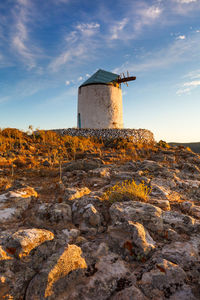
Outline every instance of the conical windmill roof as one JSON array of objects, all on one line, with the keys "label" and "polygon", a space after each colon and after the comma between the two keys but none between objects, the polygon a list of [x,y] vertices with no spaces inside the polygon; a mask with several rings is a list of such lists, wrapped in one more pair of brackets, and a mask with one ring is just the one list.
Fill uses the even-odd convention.
[{"label": "conical windmill roof", "polygon": [[107,84],[111,83],[117,79],[118,79],[119,75],[100,69],[95,73],[83,83],[80,87],[89,85],[94,84]]}]

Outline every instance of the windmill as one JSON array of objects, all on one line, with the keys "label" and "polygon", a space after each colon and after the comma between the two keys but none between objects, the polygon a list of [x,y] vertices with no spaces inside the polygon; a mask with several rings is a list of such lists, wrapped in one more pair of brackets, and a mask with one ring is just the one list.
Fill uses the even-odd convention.
[{"label": "windmill", "polygon": [[129,86],[127,82],[135,80],[137,78],[134,76],[130,76],[127,70],[127,77],[124,73],[120,74],[121,75],[113,73],[100,69],[79,86],[78,93],[78,102],[77,125],[78,128],[94,128],[92,129],[101,128],[105,129],[110,128],[123,128],[123,116],[122,101],[122,97],[121,82]]}]

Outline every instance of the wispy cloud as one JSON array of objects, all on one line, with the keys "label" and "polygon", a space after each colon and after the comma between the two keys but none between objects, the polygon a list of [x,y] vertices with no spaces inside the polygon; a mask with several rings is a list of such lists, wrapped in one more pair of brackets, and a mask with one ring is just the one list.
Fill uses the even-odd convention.
[{"label": "wispy cloud", "polygon": [[12,34],[11,43],[13,48],[19,56],[19,57],[24,64],[30,69],[34,68],[36,65],[36,58],[41,50],[32,43],[30,36],[30,29],[28,26],[30,22],[32,16],[33,7],[32,2],[29,1],[31,0],[17,0],[17,2],[14,12],[13,10],[13,15],[15,23],[13,27]]},{"label": "wispy cloud", "polygon": [[114,22],[116,23],[112,25],[110,31],[110,39],[113,40],[117,39],[121,37],[121,33],[123,36],[123,31],[129,20],[127,19],[129,18],[125,18],[120,21]]},{"label": "wispy cloud", "polygon": [[185,78],[190,78],[190,80],[194,80],[200,78],[200,69],[199,69],[189,72],[186,76],[185,74]]},{"label": "wispy cloud", "polygon": [[187,81],[186,81],[180,85],[180,86],[176,93],[178,95],[186,94],[190,94],[192,90],[197,89],[195,88],[200,87],[200,70],[197,70],[193,71],[184,76],[184,79],[185,77]]},{"label": "wispy cloud", "polygon": [[145,26],[150,26],[154,25],[157,20],[158,20],[162,13],[162,8],[158,5],[150,5],[142,1],[138,4],[137,5],[134,1],[134,5],[128,8],[127,9],[124,16],[121,20],[117,21],[112,20],[111,24],[110,24],[108,40],[131,40],[137,38],[141,33]]},{"label": "wispy cloud", "polygon": [[132,72],[145,72],[154,70],[159,69],[163,69],[165,68],[181,62],[191,61],[195,59],[199,59],[200,47],[200,38],[198,34],[194,34],[186,39],[177,39],[170,44],[166,47],[150,53],[147,53],[144,57],[144,55],[139,58],[139,63],[133,63],[129,60],[119,67],[114,69],[113,72],[119,73],[125,69],[127,69]]},{"label": "wispy cloud", "polygon": [[98,33],[100,27],[100,23],[81,23],[77,25],[76,25],[73,31],[70,32],[65,38],[65,43],[63,46],[65,49],[56,57],[51,61],[49,65],[49,69],[53,72],[57,71],[68,63],[77,60],[77,62],[79,62],[84,59],[86,59],[90,57],[91,53],[95,48],[95,40],[97,40],[97,37],[93,38],[94,35]]},{"label": "wispy cloud", "polygon": [[172,0],[172,8],[174,13],[181,15],[188,15],[192,12],[190,11],[198,11],[200,9],[200,5],[199,0]]}]

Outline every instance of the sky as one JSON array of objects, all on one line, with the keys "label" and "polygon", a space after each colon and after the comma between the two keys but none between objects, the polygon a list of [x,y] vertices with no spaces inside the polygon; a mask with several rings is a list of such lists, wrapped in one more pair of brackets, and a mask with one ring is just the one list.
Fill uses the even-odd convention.
[{"label": "sky", "polygon": [[137,76],[136,81],[130,82],[128,87],[122,84],[124,124],[124,128],[144,128],[153,131],[156,141],[163,140],[170,142],[200,142],[200,0],[74,0],[0,0],[0,128],[11,127],[27,130],[30,124],[35,128],[46,129],[76,127],[77,121],[77,91],[79,86],[98,69],[102,69],[119,74],[128,72],[132,76]]}]

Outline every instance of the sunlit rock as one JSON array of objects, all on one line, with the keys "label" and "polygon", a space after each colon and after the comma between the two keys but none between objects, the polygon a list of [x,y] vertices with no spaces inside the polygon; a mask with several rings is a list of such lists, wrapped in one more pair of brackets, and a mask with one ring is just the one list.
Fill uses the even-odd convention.
[{"label": "sunlit rock", "polygon": [[19,258],[22,258],[28,255],[31,251],[33,249],[37,247],[41,244],[54,238],[54,234],[51,232],[43,229],[39,229],[33,228],[32,229],[28,229],[20,230],[15,233],[10,237],[8,242],[6,246],[8,250],[13,251],[14,254],[19,256]]}]

